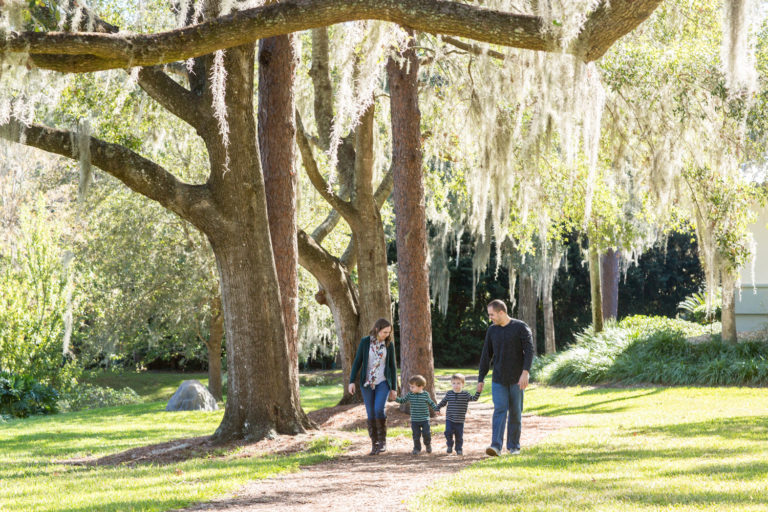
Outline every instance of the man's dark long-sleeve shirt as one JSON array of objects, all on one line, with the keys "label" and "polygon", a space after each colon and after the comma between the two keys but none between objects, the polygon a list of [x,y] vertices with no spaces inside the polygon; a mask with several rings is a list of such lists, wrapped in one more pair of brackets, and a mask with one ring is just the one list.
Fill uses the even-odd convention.
[{"label": "man's dark long-sleeve shirt", "polygon": [[478,381],[483,382],[490,368],[491,361],[493,361],[493,370],[492,381],[507,385],[516,384],[519,380],[523,370],[530,371],[533,355],[532,335],[529,327],[522,321],[511,319],[506,326],[492,325],[488,328],[479,367]]}]

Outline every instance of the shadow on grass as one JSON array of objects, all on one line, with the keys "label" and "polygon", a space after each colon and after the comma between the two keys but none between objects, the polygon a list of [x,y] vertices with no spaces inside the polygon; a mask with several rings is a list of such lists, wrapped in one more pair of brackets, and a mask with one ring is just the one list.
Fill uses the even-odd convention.
[{"label": "shadow on grass", "polygon": [[639,433],[652,435],[656,434],[672,437],[719,437],[725,439],[739,439],[764,442],[768,437],[768,417],[762,416],[741,416],[743,417],[718,418],[700,422],[688,423],[681,423],[649,427],[638,430]]},{"label": "shadow on grass", "polygon": [[[628,406],[608,408],[603,407],[606,405],[645,397],[661,393],[666,388],[658,387],[649,390],[645,390],[625,396],[592,402],[586,404],[573,406],[555,406],[551,404],[544,404],[532,407],[525,407],[525,412],[530,413],[535,413],[542,416],[557,416],[579,414],[603,414],[616,412],[627,410]],[[615,395],[616,389],[607,389],[591,389],[580,393],[576,396],[599,395],[608,394]]]}]

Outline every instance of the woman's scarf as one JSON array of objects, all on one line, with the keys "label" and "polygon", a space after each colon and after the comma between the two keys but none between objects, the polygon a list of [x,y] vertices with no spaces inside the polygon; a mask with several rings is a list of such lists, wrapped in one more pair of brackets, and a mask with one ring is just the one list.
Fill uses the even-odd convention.
[{"label": "woman's scarf", "polygon": [[373,349],[374,355],[374,359],[369,362],[369,369],[367,381],[364,383],[372,389],[375,385],[376,376],[379,369],[384,362],[386,350],[385,341],[379,341],[377,337],[370,336],[370,345]]}]

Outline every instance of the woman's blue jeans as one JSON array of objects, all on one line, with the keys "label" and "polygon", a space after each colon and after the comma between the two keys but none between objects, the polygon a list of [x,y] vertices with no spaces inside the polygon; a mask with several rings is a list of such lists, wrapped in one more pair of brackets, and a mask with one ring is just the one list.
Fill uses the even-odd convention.
[{"label": "woman's blue jeans", "polygon": [[386,419],[385,408],[386,403],[390,390],[388,383],[386,380],[374,386],[376,388],[372,390],[369,386],[362,386],[361,391],[366,410],[368,420],[379,419]]},{"label": "woman's blue jeans", "polygon": [[491,446],[501,451],[504,437],[505,426],[507,426],[507,446],[508,450],[520,449],[521,423],[523,404],[523,392],[517,383],[510,385],[492,382],[492,398],[494,406],[494,411],[492,419],[492,441]]}]

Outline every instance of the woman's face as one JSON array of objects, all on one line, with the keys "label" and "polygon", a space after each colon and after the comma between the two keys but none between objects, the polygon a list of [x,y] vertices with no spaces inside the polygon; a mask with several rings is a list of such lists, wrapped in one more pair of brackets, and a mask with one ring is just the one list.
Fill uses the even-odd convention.
[{"label": "woman's face", "polygon": [[391,326],[390,326],[382,328],[379,332],[378,331],[377,337],[379,341],[383,341],[388,338],[392,330]]}]

